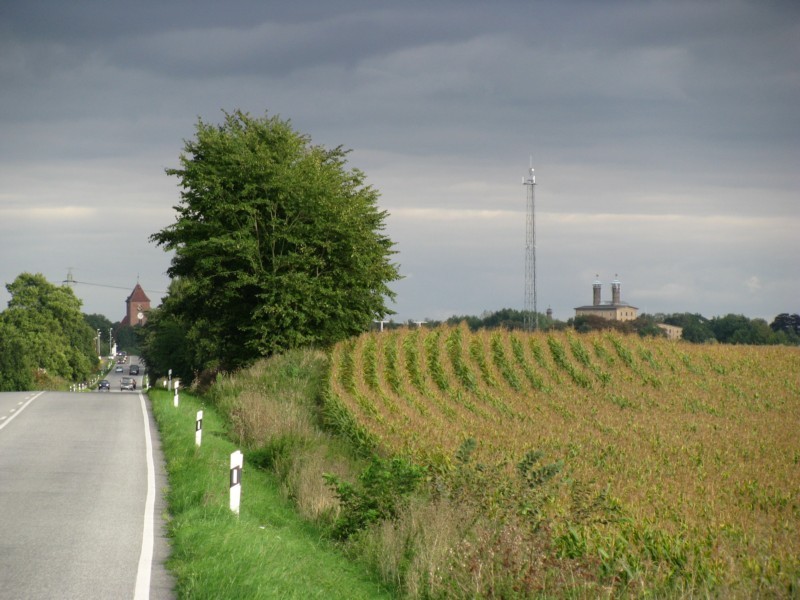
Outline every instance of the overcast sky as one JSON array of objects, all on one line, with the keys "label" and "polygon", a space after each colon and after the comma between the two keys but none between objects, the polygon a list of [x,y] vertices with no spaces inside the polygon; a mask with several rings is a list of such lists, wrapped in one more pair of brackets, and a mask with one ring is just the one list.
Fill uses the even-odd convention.
[{"label": "overcast sky", "polygon": [[174,166],[198,119],[221,123],[223,109],[282,116],[318,144],[351,148],[350,166],[363,170],[380,195],[403,280],[394,284],[396,320],[436,319],[524,306],[526,177],[531,156],[536,173],[537,297],[540,311],[551,307],[557,319],[571,318],[575,307],[589,303],[596,273],[604,283],[603,300],[611,300],[609,283],[618,273],[624,300],[648,313],[695,312],[709,317],[733,313],[770,320],[782,312],[800,312],[800,1],[705,1],[345,2],[5,0],[0,5],[0,283],[0,310],[8,304],[6,286],[21,272],[39,273],[60,284],[71,270],[84,311],[122,320],[125,299],[138,280],[156,305],[166,289],[170,256],[148,241],[149,235],[172,223],[180,189],[163,170]]}]

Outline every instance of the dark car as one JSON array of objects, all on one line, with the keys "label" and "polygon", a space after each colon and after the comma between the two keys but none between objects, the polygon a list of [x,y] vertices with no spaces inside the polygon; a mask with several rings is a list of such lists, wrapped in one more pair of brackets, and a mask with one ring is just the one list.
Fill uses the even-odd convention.
[{"label": "dark car", "polygon": [[100,391],[110,391],[110,382],[107,380],[102,380],[98,382],[97,390]]},{"label": "dark car", "polygon": [[132,391],[136,389],[136,380],[131,377],[122,377],[120,383],[120,390],[130,390]]},{"label": "dark car", "polygon": [[140,369],[139,365],[130,365],[129,370],[129,374],[132,375],[138,375],[140,370]]}]

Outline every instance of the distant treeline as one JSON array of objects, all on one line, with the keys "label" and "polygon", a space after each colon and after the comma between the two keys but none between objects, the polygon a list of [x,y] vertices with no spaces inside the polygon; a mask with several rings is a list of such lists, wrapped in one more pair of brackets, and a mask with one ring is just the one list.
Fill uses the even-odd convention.
[{"label": "distant treeline", "polygon": [[[148,333],[148,328],[140,332],[110,321],[102,315],[85,315],[80,312],[80,301],[69,287],[52,285],[40,274],[21,273],[14,282],[6,286],[11,296],[8,308],[0,313],[0,391],[39,389],[62,387],[68,383],[87,381],[98,367],[98,357],[110,353],[109,338],[113,337],[118,350],[139,353],[143,333]],[[611,329],[624,333],[634,333],[644,336],[665,336],[661,324],[682,327],[682,339],[696,343],[713,343],[767,345],[800,345],[800,314],[781,313],[770,322],[733,314],[710,318],[690,313],[668,314],[644,314],[631,321],[612,321],[593,315],[581,316],[565,321],[555,320],[543,314],[538,314],[538,329],[543,330],[573,329],[579,332]],[[185,328],[179,328],[171,334],[163,326],[149,332],[151,337],[140,352],[149,355],[152,365],[179,369],[188,380],[194,370],[182,353],[186,352]],[[402,327],[434,327],[444,323],[453,325],[465,322],[471,330],[504,328],[522,330],[525,322],[523,311],[507,308],[477,316],[455,315],[444,321],[431,320],[402,322],[384,321],[382,326],[387,329]],[[152,315],[156,322],[159,310]]]},{"label": "distant treeline", "polygon": [[[800,315],[787,313],[778,314],[771,323],[759,318],[750,319],[742,315],[731,314],[710,318],[694,313],[676,313],[668,314],[641,314],[637,319],[626,321],[613,321],[594,315],[583,315],[564,321],[556,320],[541,314],[537,315],[539,330],[561,330],[569,328],[582,332],[608,329],[626,333],[634,333],[644,336],[667,336],[660,324],[682,327],[682,339],[696,343],[713,343],[767,345],[800,345]],[[383,328],[418,327],[422,322],[427,328],[443,324],[454,325],[465,322],[471,330],[500,328],[524,330],[525,311],[507,308],[492,312],[484,312],[481,316],[455,315],[444,321],[433,320],[400,322],[388,321],[383,324]]]}]

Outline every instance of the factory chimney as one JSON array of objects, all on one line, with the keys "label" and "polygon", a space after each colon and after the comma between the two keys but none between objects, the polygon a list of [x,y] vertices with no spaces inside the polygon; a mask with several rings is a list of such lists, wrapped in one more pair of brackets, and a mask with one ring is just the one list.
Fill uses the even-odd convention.
[{"label": "factory chimney", "polygon": [[599,279],[599,275],[596,275],[596,278],[593,284],[593,305],[597,306],[601,304],[601,291],[602,285]]},{"label": "factory chimney", "polygon": [[620,294],[621,283],[618,279],[618,275],[615,273],[615,278],[612,282],[611,286],[612,290],[612,304],[617,305],[621,304],[621,292]]}]

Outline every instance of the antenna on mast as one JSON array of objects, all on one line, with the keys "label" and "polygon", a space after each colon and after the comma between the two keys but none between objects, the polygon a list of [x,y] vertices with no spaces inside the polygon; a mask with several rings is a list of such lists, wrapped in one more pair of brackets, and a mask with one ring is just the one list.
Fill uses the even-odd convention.
[{"label": "antenna on mast", "polygon": [[539,330],[537,305],[536,282],[536,246],[535,223],[535,175],[531,155],[529,171],[527,179],[523,178],[523,185],[527,186],[526,236],[525,271],[525,296],[523,316],[523,324],[526,331]]}]

